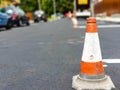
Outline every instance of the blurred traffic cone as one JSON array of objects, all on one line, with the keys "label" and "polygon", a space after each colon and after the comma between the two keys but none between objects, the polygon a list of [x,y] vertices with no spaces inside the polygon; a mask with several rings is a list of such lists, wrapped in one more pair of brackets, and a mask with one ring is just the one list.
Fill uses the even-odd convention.
[{"label": "blurred traffic cone", "polygon": [[72,23],[74,28],[78,28],[78,23],[77,19],[78,18],[72,17]]},{"label": "blurred traffic cone", "polygon": [[78,23],[76,15],[76,12],[74,11],[73,11],[72,16],[71,20],[72,18],[72,23],[74,28],[78,28]]},{"label": "blurred traffic cone", "polygon": [[96,19],[92,17],[87,19],[87,23],[85,39],[84,47],[83,52],[82,58],[80,66],[80,74],[78,75],[73,76],[72,87],[73,88],[77,90],[112,90],[110,89],[115,88],[114,83],[113,85],[112,81],[109,76],[105,75],[103,66],[101,53],[99,41],[98,32],[96,25]]}]

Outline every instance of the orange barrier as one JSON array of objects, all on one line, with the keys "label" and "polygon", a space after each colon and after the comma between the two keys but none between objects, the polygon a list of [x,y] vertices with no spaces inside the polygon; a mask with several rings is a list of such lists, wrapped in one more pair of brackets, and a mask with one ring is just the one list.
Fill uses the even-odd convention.
[{"label": "orange barrier", "polygon": [[87,19],[87,23],[86,30],[85,39],[82,58],[80,65],[80,74],[78,75],[73,76],[72,87],[77,90],[112,90],[110,89],[115,88],[114,83],[113,85],[112,81],[109,76],[105,75],[104,71],[104,67],[103,66],[101,52],[100,47],[98,34],[98,30],[96,26],[96,19],[92,17]]}]

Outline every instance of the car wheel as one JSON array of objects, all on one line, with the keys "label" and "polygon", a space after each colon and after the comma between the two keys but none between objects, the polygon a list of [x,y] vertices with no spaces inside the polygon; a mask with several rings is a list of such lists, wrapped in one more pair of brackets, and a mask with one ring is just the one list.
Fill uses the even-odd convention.
[{"label": "car wheel", "polygon": [[11,29],[11,26],[7,25],[9,26],[6,26],[7,31],[8,30]]},{"label": "car wheel", "polygon": [[47,22],[47,19],[44,19],[44,22]]},{"label": "car wheel", "polygon": [[37,23],[40,21],[37,19],[35,19],[34,22]]},{"label": "car wheel", "polygon": [[30,25],[29,21],[25,24],[28,26]]},{"label": "car wheel", "polygon": [[22,22],[22,20],[18,20],[17,26],[20,27],[23,25]]},{"label": "car wheel", "polygon": [[6,27],[7,31],[9,29],[11,29],[12,25],[12,23],[9,19]]}]

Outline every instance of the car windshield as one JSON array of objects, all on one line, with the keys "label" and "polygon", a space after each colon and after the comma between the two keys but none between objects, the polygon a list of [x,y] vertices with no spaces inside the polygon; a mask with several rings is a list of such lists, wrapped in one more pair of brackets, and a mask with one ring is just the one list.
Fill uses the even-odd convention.
[{"label": "car windshield", "polygon": [[0,6],[0,12],[5,13],[5,8],[1,8]]},{"label": "car windshield", "polygon": [[23,15],[21,16],[25,15],[24,11],[18,7],[16,8],[15,9],[16,14]]},{"label": "car windshield", "polygon": [[40,10],[36,11],[34,13],[35,15],[42,14],[40,15],[44,14],[44,12]]},{"label": "car windshield", "polygon": [[21,9],[18,7],[10,6],[6,8],[6,13],[9,14],[14,14],[12,13],[23,16],[24,14],[25,16],[25,12]]}]

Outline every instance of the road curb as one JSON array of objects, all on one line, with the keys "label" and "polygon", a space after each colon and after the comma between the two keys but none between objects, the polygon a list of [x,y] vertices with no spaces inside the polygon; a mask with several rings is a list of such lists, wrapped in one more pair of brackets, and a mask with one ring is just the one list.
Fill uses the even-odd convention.
[{"label": "road curb", "polygon": [[116,18],[108,17],[96,17],[96,20],[108,22],[116,23],[120,23],[120,18]]}]

